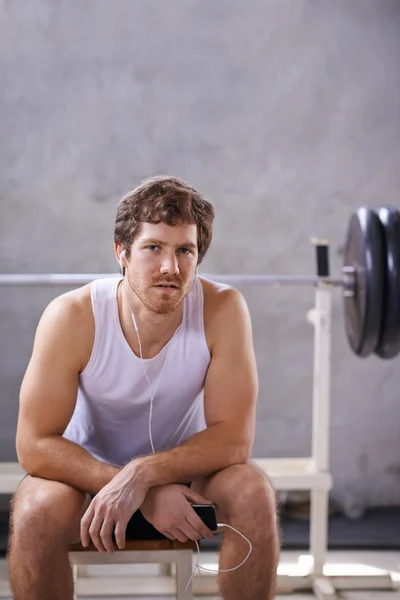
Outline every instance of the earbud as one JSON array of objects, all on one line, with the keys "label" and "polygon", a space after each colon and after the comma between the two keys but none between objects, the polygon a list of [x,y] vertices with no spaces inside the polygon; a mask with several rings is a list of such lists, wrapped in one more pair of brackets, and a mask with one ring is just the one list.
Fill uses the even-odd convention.
[{"label": "earbud", "polygon": [[123,266],[124,268],[123,261],[124,257],[125,259],[126,254],[126,250],[124,250],[120,253],[119,264],[122,270]]}]

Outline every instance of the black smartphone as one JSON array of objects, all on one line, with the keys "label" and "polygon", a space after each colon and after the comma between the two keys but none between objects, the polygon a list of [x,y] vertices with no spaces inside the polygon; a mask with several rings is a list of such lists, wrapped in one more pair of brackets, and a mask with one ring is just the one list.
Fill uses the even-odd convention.
[{"label": "black smartphone", "polygon": [[215,509],[213,505],[205,504],[193,504],[192,507],[200,518],[208,528],[212,531],[217,531],[217,523]]}]

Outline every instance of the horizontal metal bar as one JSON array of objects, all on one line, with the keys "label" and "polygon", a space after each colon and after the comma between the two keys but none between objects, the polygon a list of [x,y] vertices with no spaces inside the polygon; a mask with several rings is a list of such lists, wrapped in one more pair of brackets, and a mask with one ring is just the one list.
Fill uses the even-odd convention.
[{"label": "horizontal metal bar", "polygon": [[119,274],[0,274],[0,285],[13,286],[22,286],[26,285],[30,286],[59,285],[83,285],[89,283],[98,278],[117,277]]},{"label": "horizontal metal bar", "polygon": [[267,285],[279,286],[284,285],[316,285],[320,283],[328,283],[335,286],[343,286],[343,278],[326,278],[309,275],[276,275],[270,274],[260,275],[256,275],[228,274],[230,275],[205,274],[199,273],[206,278],[223,283],[232,284]]},{"label": "horizontal metal bar", "polygon": [[[287,285],[316,285],[319,283],[328,283],[335,286],[344,286],[343,278],[323,278],[315,276],[301,275],[276,275],[266,274],[262,275],[240,274],[206,274],[200,273],[200,275],[208,279],[222,283],[238,285],[272,285],[276,286]],[[117,273],[113,274],[106,274],[0,274],[0,285],[9,286],[15,286],[72,285],[83,285],[100,278],[115,277],[120,276]]]}]

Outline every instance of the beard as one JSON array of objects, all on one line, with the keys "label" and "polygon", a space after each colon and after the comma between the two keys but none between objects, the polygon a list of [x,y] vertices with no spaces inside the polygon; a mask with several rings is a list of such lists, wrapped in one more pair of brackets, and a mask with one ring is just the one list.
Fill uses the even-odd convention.
[{"label": "beard", "polygon": [[[130,273],[126,272],[126,277],[128,285],[131,290],[140,300],[147,309],[159,315],[168,314],[175,311],[187,296],[192,286],[195,275],[186,283],[176,277],[159,276],[150,280],[144,280],[135,272]],[[156,288],[161,284],[170,284],[177,287],[172,293],[169,291],[162,291],[162,288]]]}]

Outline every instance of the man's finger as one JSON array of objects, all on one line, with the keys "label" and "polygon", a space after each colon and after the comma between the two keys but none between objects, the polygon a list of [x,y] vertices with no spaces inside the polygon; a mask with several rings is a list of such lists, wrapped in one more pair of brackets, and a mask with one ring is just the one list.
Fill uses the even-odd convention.
[{"label": "man's finger", "polygon": [[193,504],[212,504],[212,502],[199,494],[188,488],[186,492],[185,490],[185,495],[188,500]]},{"label": "man's finger", "polygon": [[116,522],[115,531],[115,535],[117,547],[121,550],[124,549],[125,545],[125,540],[127,523],[125,521],[119,520]]},{"label": "man's finger", "polygon": [[178,527],[171,527],[171,532],[179,542],[183,543],[188,541],[188,536],[181,531]]},{"label": "man's finger", "polygon": [[107,552],[113,553],[115,549],[114,547],[113,538],[114,527],[115,525],[114,521],[111,517],[107,517],[103,522],[100,532],[100,537],[103,545]]},{"label": "man's finger", "polygon": [[190,539],[194,541],[195,540],[200,540],[203,536],[204,538],[203,533],[194,528],[187,518],[184,523],[180,524],[180,528],[183,533]]},{"label": "man's finger", "polygon": [[94,507],[91,503],[84,514],[81,520],[80,525],[80,536],[82,545],[85,547],[89,546],[90,542],[89,528],[93,518],[94,514]]},{"label": "man's finger", "polygon": [[96,513],[92,520],[92,522],[89,528],[89,533],[93,543],[99,552],[106,552],[106,549],[103,544],[100,535],[100,531],[102,527],[103,523],[103,517]]}]

